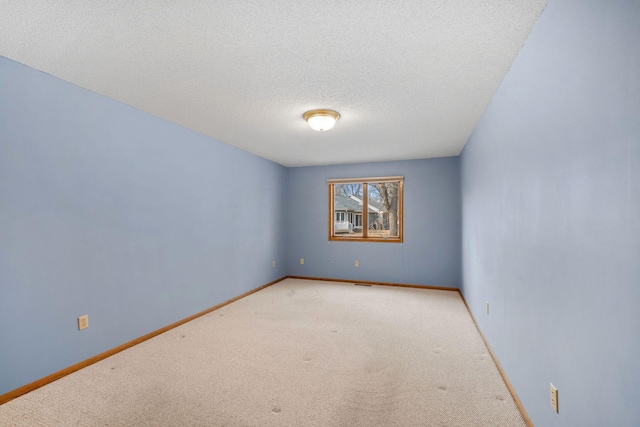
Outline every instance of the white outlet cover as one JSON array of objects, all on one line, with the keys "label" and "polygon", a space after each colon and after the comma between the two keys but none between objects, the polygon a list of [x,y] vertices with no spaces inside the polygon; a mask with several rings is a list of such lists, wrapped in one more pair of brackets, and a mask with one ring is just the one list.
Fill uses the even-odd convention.
[{"label": "white outlet cover", "polygon": [[556,413],[559,413],[558,404],[558,391],[552,383],[550,383],[550,403],[553,409],[554,409]]},{"label": "white outlet cover", "polygon": [[85,315],[78,317],[78,329],[81,330],[88,328],[89,324],[88,319],[88,315]]}]

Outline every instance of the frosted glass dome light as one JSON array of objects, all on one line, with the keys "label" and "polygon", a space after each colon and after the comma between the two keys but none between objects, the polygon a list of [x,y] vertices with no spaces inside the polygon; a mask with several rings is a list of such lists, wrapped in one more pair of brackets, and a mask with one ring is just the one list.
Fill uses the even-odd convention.
[{"label": "frosted glass dome light", "polygon": [[338,113],[332,110],[319,109],[308,111],[303,114],[303,118],[307,121],[309,125],[313,130],[320,131],[324,131],[329,130],[334,127],[335,123],[341,117]]}]

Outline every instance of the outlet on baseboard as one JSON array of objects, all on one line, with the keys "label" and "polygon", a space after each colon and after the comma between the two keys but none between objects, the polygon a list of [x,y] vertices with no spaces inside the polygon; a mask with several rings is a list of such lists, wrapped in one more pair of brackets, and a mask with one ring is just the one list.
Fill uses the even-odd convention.
[{"label": "outlet on baseboard", "polygon": [[81,330],[88,328],[89,325],[88,320],[88,315],[85,315],[78,317],[78,329]]},{"label": "outlet on baseboard", "polygon": [[304,263],[304,258],[300,258],[300,264],[303,265]]}]

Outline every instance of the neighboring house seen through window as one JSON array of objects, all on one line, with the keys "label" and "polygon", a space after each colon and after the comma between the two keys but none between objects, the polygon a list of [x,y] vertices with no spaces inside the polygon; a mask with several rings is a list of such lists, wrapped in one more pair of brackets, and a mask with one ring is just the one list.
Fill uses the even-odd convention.
[{"label": "neighboring house seen through window", "polygon": [[329,240],[337,240],[395,242],[403,242],[403,177],[381,177],[377,178],[336,179],[328,180],[329,192]]}]

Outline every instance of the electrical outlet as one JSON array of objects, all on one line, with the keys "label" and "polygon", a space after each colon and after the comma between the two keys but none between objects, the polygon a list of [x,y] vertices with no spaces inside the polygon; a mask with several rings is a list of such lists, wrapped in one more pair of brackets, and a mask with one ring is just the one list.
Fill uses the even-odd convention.
[{"label": "electrical outlet", "polygon": [[486,313],[488,316],[489,312],[489,303],[490,302],[486,301]]},{"label": "electrical outlet", "polygon": [[88,319],[88,315],[85,315],[78,317],[78,329],[81,330],[88,328],[89,324]]},{"label": "electrical outlet", "polygon": [[272,260],[272,267],[275,267],[276,265],[275,259],[273,262]]},{"label": "electrical outlet", "polygon": [[354,264],[356,266],[354,267],[359,267],[359,262],[357,259]]},{"label": "electrical outlet", "polygon": [[550,383],[550,403],[552,407],[555,411],[557,413],[559,413],[558,406],[558,391],[552,383]]},{"label": "electrical outlet", "polygon": [[304,258],[300,258],[300,264],[303,265],[304,263]]}]

